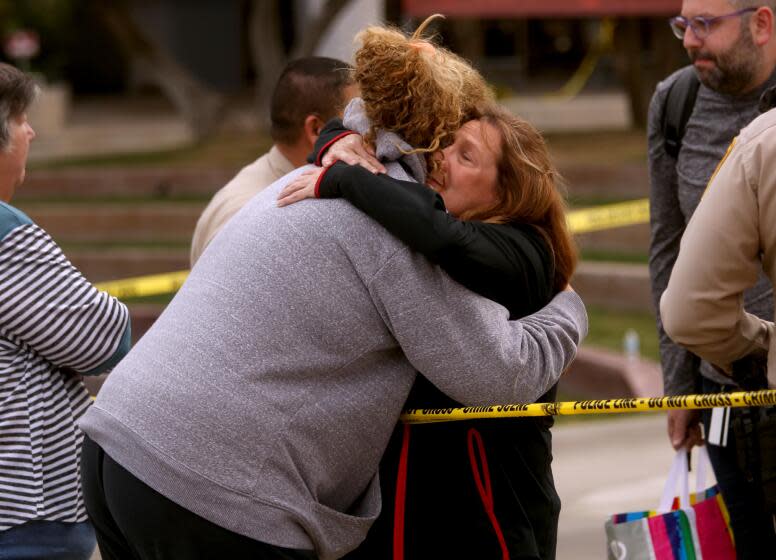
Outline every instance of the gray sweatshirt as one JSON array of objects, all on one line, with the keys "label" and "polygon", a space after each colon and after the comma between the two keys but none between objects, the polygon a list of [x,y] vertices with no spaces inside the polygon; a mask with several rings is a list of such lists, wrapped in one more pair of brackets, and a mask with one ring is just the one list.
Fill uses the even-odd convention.
[{"label": "gray sweatshirt", "polygon": [[[426,182],[427,167],[424,154],[417,152],[410,153],[414,148],[395,133],[384,129],[377,129],[374,140],[376,157],[384,164],[387,174],[395,179],[407,181]],[[365,112],[363,99],[356,97],[350,101],[344,112],[343,119],[344,126],[364,136],[368,133],[371,127],[371,122]]]},{"label": "gray sweatshirt", "polygon": [[[659,312],[659,303],[678,255],[681,237],[699,202],[709,180],[733,138],[759,114],[758,104],[761,93],[776,82],[776,76],[772,76],[762,87],[746,95],[735,97],[719,93],[701,85],[691,114],[678,158],[674,159],[665,152],[662,124],[668,90],[681,72],[695,71],[690,67],[685,67],[658,84],[649,109],[648,128],[651,239],[649,264],[652,287],[653,302],[658,314],[658,328],[665,395],[689,394],[696,391],[695,380],[699,373],[719,383],[732,384],[731,380],[691,353],[670,340],[663,328]],[[773,318],[773,297],[770,283],[761,271],[758,283],[744,294],[746,310],[762,318]]]},{"label": "gray sweatshirt", "polygon": [[473,405],[533,401],[551,387],[571,362],[588,326],[584,307],[575,293],[562,292],[542,312],[510,323],[506,309],[463,288],[345,201],[305,201],[280,210],[274,202],[280,189],[299,169],[259,194],[233,218],[207,248],[188,279],[163,314],[107,380],[94,405],[81,421],[81,428],[115,460],[148,485],[189,510],[229,530],[277,546],[315,551],[324,560],[340,557],[360,543],[381,508],[377,465],[418,370],[456,400]]}]

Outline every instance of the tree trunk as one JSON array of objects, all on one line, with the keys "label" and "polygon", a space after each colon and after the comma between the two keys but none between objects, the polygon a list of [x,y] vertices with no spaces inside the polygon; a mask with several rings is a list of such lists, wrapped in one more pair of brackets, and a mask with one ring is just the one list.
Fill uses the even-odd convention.
[{"label": "tree trunk", "polygon": [[108,2],[97,0],[91,3],[98,11],[128,57],[136,63],[142,65],[152,79],[170,100],[184,119],[195,138],[199,141],[213,133],[221,119],[225,103],[224,96],[207,87],[179,64],[162,44],[139,26],[131,14],[126,0],[112,0]]},{"label": "tree trunk", "polygon": [[319,15],[298,31],[297,36],[302,38],[297,40],[289,56],[284,51],[280,35],[279,8],[279,0],[252,0],[249,30],[252,59],[256,76],[256,105],[260,114],[260,120],[267,129],[269,124],[269,113],[271,97],[277,80],[288,61],[298,58],[312,56],[326,31],[350,0],[328,0],[324,5]]},{"label": "tree trunk", "polygon": [[625,57],[622,61],[622,73],[625,87],[629,102],[633,125],[640,128],[646,127],[647,105],[647,99],[645,91],[649,88],[642,66],[642,45],[640,24],[638,18],[628,18],[621,21],[617,28],[616,42],[620,43],[617,49]]},{"label": "tree trunk", "polygon": [[654,85],[661,80],[688,63],[688,57],[681,41],[676,39],[669,27],[662,18],[656,18],[651,21],[651,37],[653,48],[655,55],[654,73],[652,77],[652,81]]},{"label": "tree trunk", "polygon": [[253,0],[250,13],[249,30],[249,36],[251,51],[251,57],[255,73],[255,89],[256,105],[260,123],[265,130],[269,130],[270,120],[270,105],[272,93],[276,82],[287,61],[287,57],[284,51],[280,34],[279,11],[279,0]]},{"label": "tree trunk", "polygon": [[292,52],[292,58],[296,58],[312,56],[328,28],[340,13],[350,2],[350,0],[327,0],[318,17],[311,21],[309,25],[304,28],[301,41],[298,41]]}]

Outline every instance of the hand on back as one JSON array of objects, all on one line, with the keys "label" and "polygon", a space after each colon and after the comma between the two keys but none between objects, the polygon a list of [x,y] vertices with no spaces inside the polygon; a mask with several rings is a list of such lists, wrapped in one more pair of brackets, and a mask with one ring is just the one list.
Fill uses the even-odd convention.
[{"label": "hand on back", "polygon": [[277,207],[283,207],[308,198],[316,198],[315,187],[321,175],[324,171],[324,168],[315,168],[302,173],[282,189],[277,198]]},{"label": "hand on back", "polygon": [[361,136],[354,133],[341,138],[331,145],[322,160],[323,167],[303,172],[287,185],[278,195],[277,206],[283,207],[308,198],[316,198],[315,187],[325,169],[338,161],[353,165],[360,165],[372,173],[385,173],[386,169],[376,158],[371,147],[365,145]]},{"label": "hand on back", "polygon": [[362,136],[358,134],[350,134],[341,138],[331,145],[327,152],[322,159],[322,163],[324,167],[329,167],[338,160],[351,165],[360,165],[375,174],[380,173],[385,173],[386,169],[375,156],[374,150],[369,146],[365,145]]}]

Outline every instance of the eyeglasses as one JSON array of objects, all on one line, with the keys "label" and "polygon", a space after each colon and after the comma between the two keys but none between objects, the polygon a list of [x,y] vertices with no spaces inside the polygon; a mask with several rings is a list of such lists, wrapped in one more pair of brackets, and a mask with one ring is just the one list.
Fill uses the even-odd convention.
[{"label": "eyeglasses", "polygon": [[706,38],[713,30],[713,26],[722,20],[743,15],[750,12],[756,11],[758,7],[750,7],[734,12],[714,17],[709,17],[699,16],[688,18],[681,16],[674,17],[669,20],[669,24],[675,36],[679,39],[683,40],[687,29],[690,28],[697,39],[701,40]]}]

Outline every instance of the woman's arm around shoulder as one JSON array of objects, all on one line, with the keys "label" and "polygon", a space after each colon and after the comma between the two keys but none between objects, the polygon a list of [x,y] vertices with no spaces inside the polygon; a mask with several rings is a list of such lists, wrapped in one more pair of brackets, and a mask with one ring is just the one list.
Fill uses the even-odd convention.
[{"label": "woman's arm around shoulder", "polygon": [[338,163],[325,171],[318,181],[317,195],[323,198],[344,198],[375,220],[410,247],[437,263],[457,281],[472,290],[508,307],[512,315],[521,316],[535,311],[547,303],[552,296],[551,289],[554,273],[551,253],[544,240],[535,229],[528,225],[494,224],[475,221],[462,221],[449,214],[440,195],[428,187],[417,183],[397,180],[385,175],[375,175],[359,167]]},{"label": "woman's arm around shoulder", "polygon": [[380,313],[412,365],[448,396],[467,405],[502,403],[533,402],[555,384],[574,358],[579,345],[587,333],[587,316],[581,300],[573,291],[564,291],[556,295],[550,303],[535,313],[516,321],[509,320],[505,309],[486,299],[478,297],[458,284],[430,269],[426,260],[411,251],[404,250],[397,253],[390,266],[385,266],[369,285]]}]

